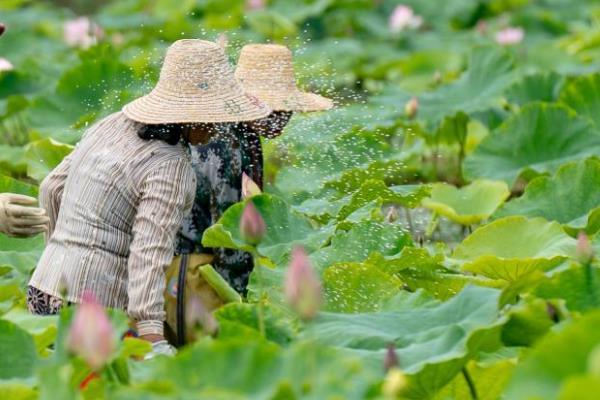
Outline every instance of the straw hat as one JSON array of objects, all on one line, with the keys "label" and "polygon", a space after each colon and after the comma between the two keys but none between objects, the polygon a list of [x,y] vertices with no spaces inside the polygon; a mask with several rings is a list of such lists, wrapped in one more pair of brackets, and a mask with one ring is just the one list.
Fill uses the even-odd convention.
[{"label": "straw hat", "polygon": [[269,44],[250,44],[242,48],[235,73],[236,77],[247,91],[266,103],[275,111],[298,111],[303,112],[327,110],[333,107],[332,100],[313,93],[302,92],[296,85],[291,51],[285,46]]},{"label": "straw hat", "polygon": [[235,78],[232,69],[222,48],[215,43],[196,39],[178,40],[170,46],[167,52],[156,87],[147,95],[139,98],[124,106],[123,111],[126,116],[133,120],[147,124],[183,123],[206,122],[204,123],[249,121],[264,117],[271,113],[271,109],[255,97],[245,92]]}]

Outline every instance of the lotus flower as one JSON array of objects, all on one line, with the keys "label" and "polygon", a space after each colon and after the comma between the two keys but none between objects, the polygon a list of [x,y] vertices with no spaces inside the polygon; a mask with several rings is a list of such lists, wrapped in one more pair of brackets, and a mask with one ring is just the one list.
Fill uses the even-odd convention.
[{"label": "lotus flower", "polygon": [[395,350],[394,344],[390,344],[387,348],[386,355],[384,361],[384,367],[385,371],[389,371],[390,369],[395,368],[399,366],[399,360]]},{"label": "lotus flower", "polygon": [[285,280],[285,296],[287,301],[302,319],[309,320],[315,317],[319,309],[322,302],[322,289],[320,281],[316,274],[304,249],[300,247],[296,247],[293,251],[291,260]]},{"label": "lotus flower", "polygon": [[252,180],[249,176],[244,173],[242,175],[242,198],[245,199],[262,193],[260,188],[257,183]]},{"label": "lotus flower", "polygon": [[588,236],[583,232],[579,232],[577,240],[577,246],[576,251],[578,260],[583,264],[590,264],[594,257],[594,251]]},{"label": "lotus flower", "polygon": [[8,60],[6,58],[0,57],[0,72],[3,71],[10,71],[14,69],[14,67],[12,63]]},{"label": "lotus flower", "polygon": [[505,46],[513,45],[521,43],[524,38],[525,33],[523,29],[519,27],[508,27],[496,33],[495,39],[498,44]]},{"label": "lotus flower", "polygon": [[419,103],[418,98],[414,97],[413,97],[406,103],[405,108],[405,113],[407,117],[411,119],[415,117],[418,111],[419,107]]},{"label": "lotus flower", "polygon": [[252,202],[253,201],[248,201],[245,207],[240,220],[240,233],[246,242],[253,245],[259,244],[266,232],[266,225],[260,213]]},{"label": "lotus flower", "polygon": [[87,48],[97,43],[97,39],[103,37],[103,31],[98,25],[92,22],[86,17],[80,17],[66,22],[65,22],[63,27],[64,31],[64,39],[67,44],[74,47]]},{"label": "lotus flower", "polygon": [[389,22],[389,28],[392,33],[397,33],[402,31],[408,28],[412,28],[414,29],[418,28],[422,25],[423,21],[422,17],[415,15],[413,10],[411,7],[404,5],[398,5],[393,11],[390,17]]},{"label": "lotus flower", "polygon": [[98,370],[104,365],[111,355],[115,347],[115,333],[112,325],[104,309],[90,292],[83,295],[82,303],[76,309],[67,339],[67,346],[70,351],[84,359],[93,370]]},{"label": "lotus flower", "polygon": [[266,4],[265,0],[247,0],[246,3],[246,8],[250,10],[257,10],[265,8]]}]

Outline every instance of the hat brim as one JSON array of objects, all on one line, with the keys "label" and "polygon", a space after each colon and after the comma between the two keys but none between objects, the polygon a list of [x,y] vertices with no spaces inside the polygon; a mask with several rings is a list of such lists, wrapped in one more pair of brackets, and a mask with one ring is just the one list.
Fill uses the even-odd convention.
[{"label": "hat brim", "polygon": [[147,124],[203,123],[238,122],[257,120],[265,117],[273,111],[267,104],[248,94],[228,98],[200,97],[177,97],[153,91],[125,105],[122,110],[127,117],[135,121]]},{"label": "hat brim", "polygon": [[323,96],[313,93],[303,92],[298,90],[291,92],[279,92],[267,91],[257,92],[253,91],[251,92],[275,111],[311,112],[323,111],[331,109],[334,105],[332,100]]}]

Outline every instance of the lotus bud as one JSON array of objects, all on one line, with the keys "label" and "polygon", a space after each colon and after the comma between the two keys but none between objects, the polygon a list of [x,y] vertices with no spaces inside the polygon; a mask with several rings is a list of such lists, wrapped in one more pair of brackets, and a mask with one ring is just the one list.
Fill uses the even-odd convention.
[{"label": "lotus bud", "polygon": [[257,183],[252,180],[247,174],[243,173],[242,176],[242,198],[245,199],[262,193],[260,188]]},{"label": "lotus bud", "polygon": [[382,387],[382,391],[385,397],[385,398],[394,399],[398,398],[402,391],[407,387],[408,381],[405,374],[398,368],[394,367],[389,370],[384,378],[384,382]]},{"label": "lotus bud", "polygon": [[386,372],[393,368],[395,368],[399,367],[399,360],[393,344],[390,344],[387,348],[386,355],[384,361],[384,368]]},{"label": "lotus bud", "polygon": [[64,35],[64,39],[67,44],[74,47],[87,48],[97,43],[97,39],[102,37],[104,33],[99,26],[86,17],[81,17],[65,22],[63,26]]},{"label": "lotus bud", "polygon": [[98,370],[107,362],[115,348],[115,333],[112,325],[103,307],[97,301],[91,293],[84,293],[82,302],[76,309],[67,339],[67,346],[70,351],[79,356],[94,370]]},{"label": "lotus bud", "polygon": [[405,115],[409,118],[411,119],[415,117],[418,111],[419,107],[419,103],[418,98],[414,97],[413,97],[406,103],[405,108]]},{"label": "lotus bud", "polygon": [[390,16],[389,23],[389,28],[392,33],[397,33],[402,31],[408,28],[412,28],[414,29],[418,28],[422,25],[423,21],[422,17],[416,15],[411,7],[404,5],[398,5],[393,11]]},{"label": "lotus bud", "polygon": [[576,251],[578,260],[583,264],[590,264],[594,257],[594,251],[588,236],[587,236],[585,232],[581,231],[578,235],[577,242],[577,246]]},{"label": "lotus bud", "polygon": [[2,36],[6,29],[6,26],[2,23],[0,23],[0,36]]},{"label": "lotus bud", "polygon": [[266,232],[266,226],[264,220],[254,204],[250,201],[248,201],[241,216],[240,225],[240,231],[242,236],[247,243],[254,245],[259,244]]},{"label": "lotus bud", "polygon": [[321,283],[313,268],[309,259],[304,249],[300,247],[296,247],[292,252],[291,261],[287,271],[284,288],[286,300],[301,318],[305,320],[309,320],[315,317],[322,303],[322,290]]},{"label": "lotus bud", "polygon": [[495,38],[497,43],[503,46],[507,46],[519,44],[523,41],[525,33],[523,29],[519,27],[508,27],[496,33]]},{"label": "lotus bud", "polygon": [[265,8],[266,4],[265,5],[265,0],[247,0],[246,3],[246,5],[247,9],[252,10],[257,10]]},{"label": "lotus bud", "polygon": [[5,71],[10,71],[14,69],[14,67],[12,63],[8,60],[6,58],[0,57],[0,72]]}]

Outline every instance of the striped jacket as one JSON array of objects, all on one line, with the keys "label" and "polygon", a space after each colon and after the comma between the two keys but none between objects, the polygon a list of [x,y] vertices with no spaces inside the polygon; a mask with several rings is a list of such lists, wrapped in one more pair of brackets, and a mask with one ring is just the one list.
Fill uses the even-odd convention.
[{"label": "striped jacket", "polygon": [[120,111],[107,117],[89,129],[80,143],[42,183],[40,189],[40,203],[51,219],[47,245],[30,281],[30,285],[53,296],[62,297],[71,302],[80,302],[84,292],[91,291],[104,306],[124,309],[137,324],[139,334],[161,333],[165,316],[163,294],[165,283],[164,273],[173,256],[175,236],[184,216],[192,208],[196,183],[188,153],[181,144],[171,145],[159,140],[146,141],[138,137],[137,132],[142,125],[126,118]]}]

